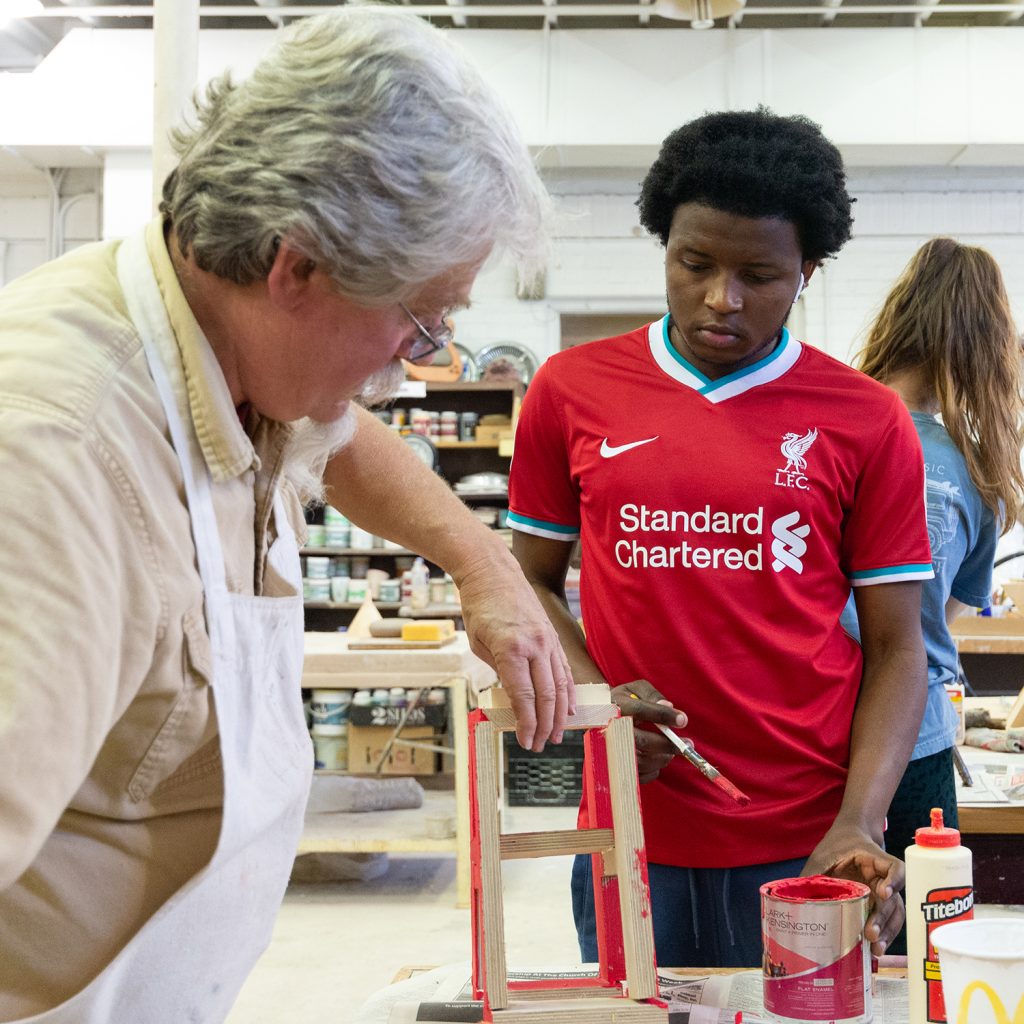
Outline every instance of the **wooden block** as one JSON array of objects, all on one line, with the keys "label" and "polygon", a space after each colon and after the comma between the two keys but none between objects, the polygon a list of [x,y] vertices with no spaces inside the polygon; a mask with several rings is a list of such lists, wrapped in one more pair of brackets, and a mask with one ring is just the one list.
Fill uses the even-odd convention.
[{"label": "wooden block", "polygon": [[630,998],[640,1000],[656,997],[658,993],[644,835],[639,806],[638,783],[632,721],[628,718],[620,718],[608,724],[605,731],[610,788],[615,834],[615,858],[619,883],[628,993]]},{"label": "wooden block", "polygon": [[614,835],[612,829],[579,829],[577,830],[508,834],[500,836],[501,860],[590,853],[613,849]]},{"label": "wooden block", "polygon": [[651,1004],[642,1004],[620,998],[588,999],[578,1001],[514,1002],[491,1019],[516,1024],[656,1024],[666,1024],[668,1017],[667,1009]]},{"label": "wooden block", "polygon": [[455,637],[455,622],[450,619],[421,619],[402,623],[401,636],[404,641],[437,641]]},{"label": "wooden block", "polygon": [[[610,688],[605,684],[580,684],[575,687],[577,708],[583,705],[598,704],[611,705],[610,694]],[[504,688],[497,686],[489,689],[480,695],[480,707],[488,709],[493,708],[510,708],[511,704],[508,693]]]},{"label": "wooden block", "polygon": [[[604,725],[620,714],[614,705],[606,704],[578,705],[577,714],[566,718],[565,729],[578,731]],[[487,719],[503,732],[515,730],[517,724],[511,707],[484,708]]]}]

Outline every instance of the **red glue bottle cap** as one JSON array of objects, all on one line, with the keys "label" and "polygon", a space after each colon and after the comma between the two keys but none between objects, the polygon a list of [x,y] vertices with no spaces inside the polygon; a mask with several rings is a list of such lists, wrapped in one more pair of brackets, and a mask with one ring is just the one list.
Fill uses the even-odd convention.
[{"label": "red glue bottle cap", "polygon": [[923,827],[916,830],[915,835],[915,843],[919,846],[936,848],[941,847],[955,847],[960,845],[960,832],[956,829],[943,826],[943,812],[941,808],[933,808],[930,813],[931,823],[930,827]]}]

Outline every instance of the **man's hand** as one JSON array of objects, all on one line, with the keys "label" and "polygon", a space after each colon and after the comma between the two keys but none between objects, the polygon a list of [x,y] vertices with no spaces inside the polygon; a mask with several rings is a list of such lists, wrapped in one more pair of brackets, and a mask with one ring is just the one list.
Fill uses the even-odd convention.
[{"label": "man's hand", "polygon": [[566,716],[575,713],[575,695],[572,674],[555,630],[534,592],[514,561],[510,557],[507,565],[489,562],[458,580],[463,619],[473,652],[495,669],[510,700],[517,721],[516,738],[524,749],[542,750],[547,741],[561,742]]},{"label": "man's hand", "polygon": [[635,723],[654,722],[678,729],[686,725],[686,715],[675,710],[670,703],[647,680],[637,680],[615,687],[611,691],[611,697],[623,716],[634,718],[634,734],[639,782],[647,783],[655,780],[663,769],[677,753],[676,748],[659,732],[639,726]]},{"label": "man's hand", "polygon": [[804,868],[803,875],[822,874],[864,883],[872,890],[871,909],[865,929],[865,935],[871,943],[872,954],[880,957],[902,927],[905,917],[905,911],[900,892],[904,887],[905,867],[902,861],[885,851],[866,833],[858,829],[834,825],[812,853]]}]

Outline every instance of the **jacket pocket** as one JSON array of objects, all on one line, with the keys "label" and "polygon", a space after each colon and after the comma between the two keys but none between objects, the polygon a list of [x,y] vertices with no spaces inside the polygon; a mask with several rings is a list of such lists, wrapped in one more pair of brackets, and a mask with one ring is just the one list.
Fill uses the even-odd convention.
[{"label": "jacket pocket", "polygon": [[218,770],[220,766],[219,744],[209,742],[216,739],[217,728],[210,687],[212,668],[210,644],[206,631],[203,609],[187,612],[182,621],[183,632],[181,686],[166,717],[129,782],[128,794],[135,803],[151,798],[158,789],[162,792]]}]

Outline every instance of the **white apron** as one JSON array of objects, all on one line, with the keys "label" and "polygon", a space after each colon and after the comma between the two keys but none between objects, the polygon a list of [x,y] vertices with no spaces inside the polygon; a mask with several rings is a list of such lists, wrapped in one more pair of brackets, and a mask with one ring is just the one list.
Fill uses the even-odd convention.
[{"label": "white apron", "polygon": [[247,597],[227,591],[223,558],[211,494],[211,483],[191,422],[183,423],[174,395],[185,396],[185,383],[175,342],[141,234],[121,244],[117,268],[132,319],[139,330],[181,466],[204,593],[213,657],[212,683],[223,765],[224,803],[221,833],[211,862],[163,905],[109,965],[87,987],[56,1009],[24,1019],[27,1024],[216,1024],[226,1017],[246,977],[268,944],[298,844],[314,761],[299,692],[303,652],[303,617],[298,549],[279,496],[273,508],[278,536],[269,556],[276,570],[297,590],[293,598]]}]

